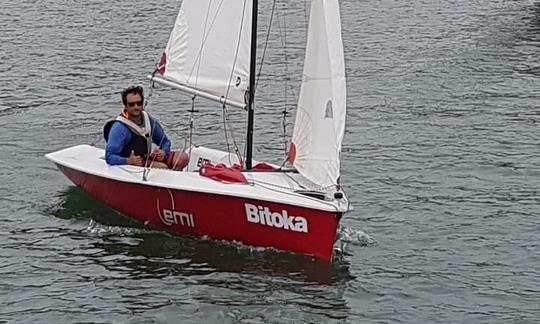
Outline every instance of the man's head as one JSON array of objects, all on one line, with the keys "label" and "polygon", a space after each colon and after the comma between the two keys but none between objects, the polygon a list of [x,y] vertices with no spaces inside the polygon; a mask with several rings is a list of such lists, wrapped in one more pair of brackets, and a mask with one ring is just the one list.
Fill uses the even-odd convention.
[{"label": "man's head", "polygon": [[137,94],[140,96],[140,100],[142,101],[144,100],[143,89],[141,86],[131,86],[122,91],[121,95],[124,106],[128,106],[128,101],[127,96],[130,94],[134,95]]},{"label": "man's head", "polygon": [[136,117],[140,115],[140,113],[143,109],[144,101],[143,88],[139,86],[134,86],[123,90],[121,94],[124,107],[124,112],[127,112],[128,115]]}]

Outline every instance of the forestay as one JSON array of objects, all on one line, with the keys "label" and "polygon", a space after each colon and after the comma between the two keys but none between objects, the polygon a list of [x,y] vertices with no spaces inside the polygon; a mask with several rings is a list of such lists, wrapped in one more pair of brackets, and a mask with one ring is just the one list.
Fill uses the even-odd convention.
[{"label": "forestay", "polygon": [[252,0],[184,0],[181,7],[164,53],[159,66],[159,71],[166,80],[170,81],[184,90],[237,106],[245,107],[245,96],[249,83],[249,72]]},{"label": "forestay", "polygon": [[310,180],[321,186],[336,185],[340,174],[340,154],[342,141],[344,133],[346,109],[346,89],[344,59],[341,31],[341,26],[338,0],[315,0],[312,1],[303,76],[296,116],[295,127],[293,131],[290,160],[299,172]]}]

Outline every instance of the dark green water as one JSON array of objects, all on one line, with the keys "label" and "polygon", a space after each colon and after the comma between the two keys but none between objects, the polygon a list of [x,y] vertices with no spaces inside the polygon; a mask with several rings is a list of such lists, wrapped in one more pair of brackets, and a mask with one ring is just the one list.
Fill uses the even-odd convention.
[{"label": "dark green water", "polygon": [[[0,162],[0,322],[17,323],[446,323],[540,323],[540,184],[540,4],[536,1],[341,1],[348,85],[348,119],[342,159],[342,180],[355,209],[342,220],[341,247],[331,265],[304,257],[148,230],[98,203],[71,184],[42,155],[75,144],[99,142],[102,123],[120,110],[119,90],[134,83],[148,86],[145,76],[152,71],[167,40],[179,1],[30,1],[0,0],[0,123]],[[282,160],[281,111],[284,105],[294,106],[301,69],[306,4],[302,1],[281,1],[278,6],[282,30],[287,30],[285,57],[278,27],[272,29],[271,45],[280,45],[268,51],[258,91],[255,158],[273,162]],[[160,87],[152,94],[150,111],[161,120],[177,147],[183,144],[191,98]],[[196,121],[195,139],[199,144],[224,147],[220,110],[202,103]],[[232,111],[240,144],[244,115]],[[261,3],[263,27],[272,4]],[[294,118],[287,120],[290,133]]]}]

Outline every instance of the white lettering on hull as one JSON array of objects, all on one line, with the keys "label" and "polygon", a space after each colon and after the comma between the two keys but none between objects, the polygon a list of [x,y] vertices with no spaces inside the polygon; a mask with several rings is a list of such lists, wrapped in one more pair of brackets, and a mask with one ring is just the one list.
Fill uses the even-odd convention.
[{"label": "white lettering on hull", "polygon": [[299,232],[308,233],[308,224],[306,218],[299,216],[289,216],[287,210],[283,210],[281,212],[272,212],[268,207],[258,206],[246,203],[245,204],[245,208],[247,220],[249,222],[277,228]]},{"label": "white lettering on hull", "polygon": [[165,209],[163,209],[160,217],[163,223],[168,226],[181,224],[179,225],[183,226],[190,227],[195,227],[193,215],[191,214]]}]

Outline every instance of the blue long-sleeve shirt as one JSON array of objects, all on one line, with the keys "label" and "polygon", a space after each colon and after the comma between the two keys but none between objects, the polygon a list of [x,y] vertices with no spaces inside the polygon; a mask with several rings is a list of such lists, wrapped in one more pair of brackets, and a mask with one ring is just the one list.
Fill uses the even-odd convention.
[{"label": "blue long-sleeve shirt", "polygon": [[[109,135],[106,147],[105,158],[106,162],[110,165],[123,165],[127,164],[127,158],[119,155],[123,148],[131,142],[133,135],[129,128],[121,122],[117,121],[112,124]],[[165,158],[166,160],[170,152],[171,142],[165,134],[160,124],[153,117],[149,116],[150,122],[152,126],[152,141],[157,145],[165,152]]]}]

